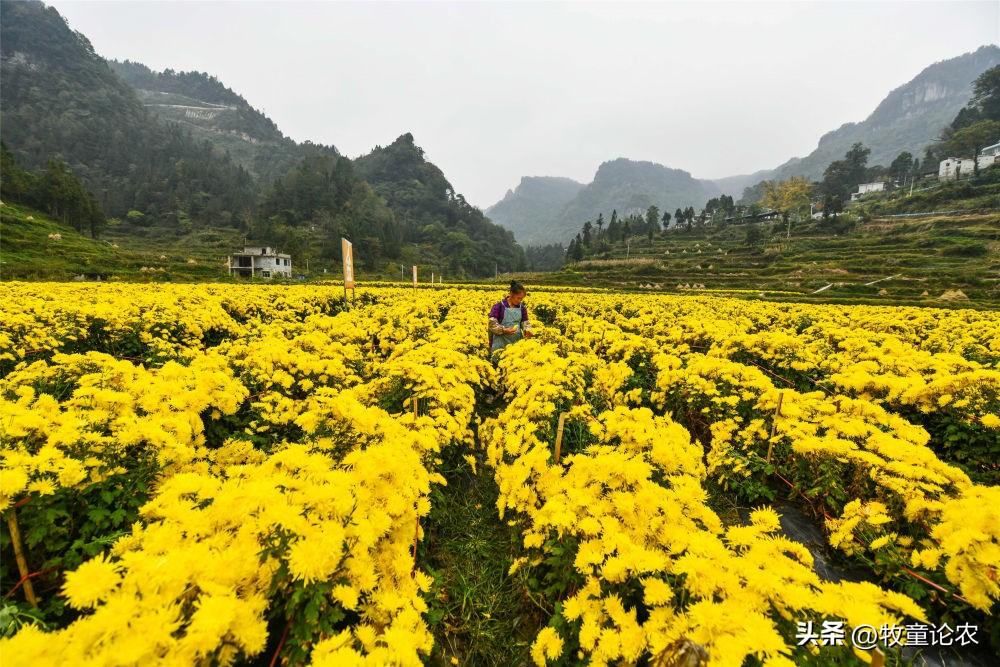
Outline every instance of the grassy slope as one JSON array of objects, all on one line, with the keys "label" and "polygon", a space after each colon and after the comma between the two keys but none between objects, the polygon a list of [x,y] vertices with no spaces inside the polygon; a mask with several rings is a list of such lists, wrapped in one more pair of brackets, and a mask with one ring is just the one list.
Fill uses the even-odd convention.
[{"label": "grassy slope", "polygon": [[[227,248],[235,241],[222,232],[204,231],[195,233],[178,241],[152,238],[144,239],[126,238],[109,230],[102,239],[92,239],[32,208],[4,202],[0,209],[0,280],[68,280],[80,274],[88,278],[143,280],[222,280],[227,275],[222,267]],[[142,271],[142,267],[155,268],[156,272]],[[60,234],[60,239],[50,239],[49,234]]]}]

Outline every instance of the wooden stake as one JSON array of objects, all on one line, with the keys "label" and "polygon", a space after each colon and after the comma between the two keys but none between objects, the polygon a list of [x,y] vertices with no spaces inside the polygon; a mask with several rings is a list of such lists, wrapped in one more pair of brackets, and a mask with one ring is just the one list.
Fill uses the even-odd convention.
[{"label": "wooden stake", "polygon": [[559,416],[555,446],[555,461],[558,465],[560,461],[561,455],[561,446],[564,430],[566,416],[566,412],[562,412]]},{"label": "wooden stake", "polygon": [[415,420],[418,416],[419,401],[418,397],[414,396],[412,400],[413,410],[413,414]]},{"label": "wooden stake", "polygon": [[419,539],[420,525],[420,519],[419,514],[416,514],[415,527],[415,532],[414,539],[412,547],[412,556],[414,561],[413,565],[415,569],[415,561],[417,548]]},{"label": "wooden stake", "polygon": [[877,647],[875,647],[872,652],[872,659],[871,663],[872,667],[884,667],[885,663],[885,655],[881,649]]},{"label": "wooden stake", "polygon": [[7,522],[11,537],[15,555],[16,562],[20,576],[22,580],[26,598],[31,605],[38,608],[38,600],[34,591],[32,582],[29,576],[30,572],[24,554],[20,533],[15,510],[11,509],[7,516]]},{"label": "wooden stake", "polygon": [[769,465],[771,462],[773,447],[773,439],[775,435],[776,427],[776,420],[780,415],[781,407],[782,405],[783,393],[779,393],[778,403],[773,417],[771,427],[766,461]]}]

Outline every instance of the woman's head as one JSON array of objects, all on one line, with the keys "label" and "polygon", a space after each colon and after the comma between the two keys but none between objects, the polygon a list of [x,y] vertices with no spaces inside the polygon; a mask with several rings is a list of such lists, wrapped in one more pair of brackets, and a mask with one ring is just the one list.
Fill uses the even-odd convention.
[{"label": "woman's head", "polygon": [[516,281],[511,281],[509,290],[508,301],[512,306],[518,306],[526,294],[526,291],[523,285]]}]

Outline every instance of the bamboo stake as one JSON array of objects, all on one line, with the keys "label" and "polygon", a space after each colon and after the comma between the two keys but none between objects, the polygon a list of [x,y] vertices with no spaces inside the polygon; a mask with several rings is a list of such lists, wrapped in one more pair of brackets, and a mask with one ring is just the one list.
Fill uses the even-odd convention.
[{"label": "bamboo stake", "polygon": [[415,569],[415,561],[418,543],[419,539],[420,527],[420,519],[419,514],[416,514],[415,527],[415,531],[413,543],[412,548],[412,555],[414,562],[413,564]]},{"label": "bamboo stake", "polygon": [[872,652],[872,661],[871,663],[872,667],[884,667],[885,663],[885,655],[881,649],[877,647],[875,647]]},{"label": "bamboo stake", "polygon": [[30,572],[24,554],[19,528],[16,516],[16,512],[12,509],[7,515],[7,522],[11,535],[17,567],[22,580],[26,598],[31,605],[38,608],[38,600],[35,594],[30,577]]},{"label": "bamboo stake", "polygon": [[415,420],[418,416],[419,401],[418,397],[414,396],[412,400],[413,410],[413,414]]},{"label": "bamboo stake", "polygon": [[566,416],[566,412],[562,412],[559,416],[555,446],[555,461],[558,465],[560,461],[561,455],[561,446],[564,430]]},{"label": "bamboo stake", "polygon": [[768,446],[766,461],[769,465],[771,463],[773,447],[773,441],[776,429],[776,419],[780,414],[782,403],[783,393],[779,393],[779,396],[777,406],[772,421]]}]

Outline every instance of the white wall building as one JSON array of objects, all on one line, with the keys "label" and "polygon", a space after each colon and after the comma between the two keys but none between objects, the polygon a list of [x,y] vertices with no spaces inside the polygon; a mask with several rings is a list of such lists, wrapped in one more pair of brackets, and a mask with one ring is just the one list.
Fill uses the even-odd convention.
[{"label": "white wall building", "polygon": [[851,194],[851,200],[854,201],[867,194],[877,192],[881,192],[885,190],[886,182],[874,182],[872,183],[858,184],[858,192]]},{"label": "white wall building", "polygon": [[243,252],[229,256],[228,266],[231,275],[252,278],[256,277],[271,278],[278,276],[291,277],[292,265],[290,255],[278,252],[275,248],[260,245],[252,246],[244,246]]},{"label": "white wall building", "polygon": [[976,161],[980,170],[990,167],[1000,159],[1000,143],[982,149],[978,159],[949,157],[939,163],[938,179],[943,180],[952,180],[971,176],[975,173]]},{"label": "white wall building", "polygon": [[984,148],[979,152],[981,157],[985,156],[1000,157],[1000,142]]}]

